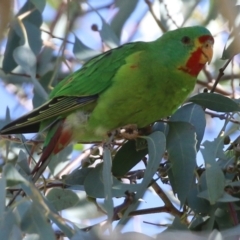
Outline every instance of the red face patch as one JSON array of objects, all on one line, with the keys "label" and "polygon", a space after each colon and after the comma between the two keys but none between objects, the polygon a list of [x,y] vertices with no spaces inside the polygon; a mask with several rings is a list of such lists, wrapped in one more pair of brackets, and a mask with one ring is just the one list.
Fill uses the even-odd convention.
[{"label": "red face patch", "polygon": [[203,68],[205,64],[201,64],[199,63],[201,56],[202,52],[200,48],[199,48],[194,52],[192,53],[190,58],[188,60],[185,67],[180,67],[179,70],[181,70],[193,76],[197,76],[199,73]]},{"label": "red face patch", "polygon": [[[196,51],[192,52],[192,53],[185,66],[184,67],[180,67],[179,70],[181,70],[193,76],[197,76],[199,73],[203,68],[205,64],[201,64],[200,61],[201,56],[202,52],[201,48],[198,48]],[[212,36],[208,35],[204,35],[198,38],[198,39],[201,44],[203,44],[207,41],[209,40],[213,42],[214,44],[214,40]]]}]

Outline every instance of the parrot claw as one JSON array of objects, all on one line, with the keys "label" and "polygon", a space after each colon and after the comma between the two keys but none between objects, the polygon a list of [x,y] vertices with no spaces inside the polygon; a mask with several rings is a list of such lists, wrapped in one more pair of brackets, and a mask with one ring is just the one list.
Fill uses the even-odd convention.
[{"label": "parrot claw", "polygon": [[126,139],[131,140],[135,139],[139,136],[139,132],[136,124],[129,124],[119,128],[118,128],[110,132],[108,132],[108,137],[111,139],[108,141],[112,141],[114,139]]},{"label": "parrot claw", "polygon": [[121,138],[127,139],[129,140],[136,139],[139,135],[138,129],[136,124],[129,124],[125,126],[124,126],[119,129],[118,128],[118,132],[117,136]]}]

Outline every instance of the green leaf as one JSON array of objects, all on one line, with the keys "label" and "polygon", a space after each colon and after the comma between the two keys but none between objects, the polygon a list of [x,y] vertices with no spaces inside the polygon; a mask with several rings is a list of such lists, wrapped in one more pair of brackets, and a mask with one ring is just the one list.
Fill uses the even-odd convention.
[{"label": "green leaf", "polygon": [[170,120],[172,122],[177,121],[188,122],[192,125],[194,126],[196,134],[197,134],[197,142],[196,149],[199,150],[200,145],[203,138],[204,133],[206,125],[205,113],[202,107],[196,104],[187,104],[177,110],[171,117]]},{"label": "green leaf", "polygon": [[48,193],[46,197],[53,205],[57,211],[59,211],[72,207],[78,203],[79,199],[76,193],[75,194],[72,190],[57,188],[52,188]]},{"label": "green leaf", "polygon": [[[224,192],[225,182],[225,178],[223,173],[221,169],[216,161],[217,154],[219,150],[217,149],[221,148],[223,140],[222,138],[216,138],[213,142],[207,141],[205,141],[203,145],[204,149],[201,149],[202,154],[205,162],[207,190],[207,198],[212,205],[215,204],[218,199],[222,196]],[[202,194],[199,194],[200,197],[203,197]]]},{"label": "green leaf", "polygon": [[[82,239],[83,240],[87,240],[100,239],[101,234],[100,233],[98,234],[94,232],[94,231],[90,229],[91,230],[87,231],[78,230],[70,240],[78,240]],[[108,239],[104,237],[106,236],[104,236],[103,240],[104,239]]]},{"label": "green leaf", "polygon": [[92,171],[92,168],[81,168],[83,169],[78,169],[73,171],[73,172],[68,175],[63,175],[62,178],[64,183],[68,185],[83,185],[84,183],[84,181],[89,172]]},{"label": "green leaf", "polygon": [[134,200],[124,213],[123,217],[121,219],[118,224],[118,226],[126,224],[128,220],[129,213],[137,208],[140,202],[139,199],[141,199],[143,196],[146,190],[153,179],[153,177],[156,172],[158,168],[163,155],[165,152],[166,146],[166,142],[165,135],[161,132],[154,132],[147,137],[143,137],[147,140],[148,144],[149,157],[146,169],[144,175],[144,177],[134,198]]},{"label": "green leaf", "polygon": [[32,203],[31,201],[23,201],[23,198],[18,197],[16,200],[16,206],[14,210],[15,215],[18,223],[22,223],[21,222],[24,216],[30,208]]},{"label": "green leaf", "polygon": [[[42,47],[42,41],[41,36],[42,32],[40,31],[39,27],[30,22],[26,20],[23,20],[22,22],[26,31],[27,35],[27,40],[30,48],[36,57],[39,53]],[[19,43],[20,46],[25,44],[26,40],[25,37],[22,32],[22,29],[21,29],[15,25],[14,24],[15,28],[14,28],[16,32],[20,37],[21,39]]]},{"label": "green leaf", "polygon": [[240,111],[240,107],[239,106],[236,102],[231,99],[219,94],[209,93],[200,93],[190,98],[189,101],[200,105],[211,110],[221,112],[231,112]]},{"label": "green leaf", "polygon": [[50,170],[53,175],[57,175],[60,172],[65,169],[66,166],[70,161],[69,157],[72,152],[73,145],[71,144],[70,144],[60,152],[52,157],[52,158],[48,166]]},{"label": "green leaf", "polygon": [[100,211],[99,210],[99,206],[102,202],[97,202],[97,199],[95,199],[88,197],[85,191],[78,191],[75,193],[77,193],[79,200],[77,204],[74,207],[70,208],[69,208],[64,211],[66,215],[71,216],[76,219],[82,220],[84,221],[80,223],[80,227],[86,227],[86,224],[83,222],[87,219],[92,220],[102,216],[106,217],[106,215],[104,212]]},{"label": "green leaf", "polygon": [[4,176],[1,176],[0,181],[0,219],[3,219],[5,209],[6,201],[6,180]]},{"label": "green leaf", "polygon": [[105,43],[111,48],[115,48],[119,46],[120,45],[120,41],[119,39],[111,28],[109,24],[102,18],[100,14],[98,14],[101,19],[102,23],[102,28],[99,32],[102,39],[104,43]]},{"label": "green leaf", "polygon": [[233,226],[232,223],[232,217],[230,213],[229,215],[229,206],[225,204],[219,204],[219,208],[216,209],[215,214],[215,218],[218,231],[219,230],[223,230],[227,228],[231,228]]},{"label": "green leaf", "polygon": [[7,209],[4,214],[3,218],[0,219],[0,239],[12,239],[11,237],[11,233],[14,226],[14,225],[18,224],[16,222],[16,218],[12,210]]},{"label": "green leaf", "polygon": [[224,192],[222,196],[219,198],[218,197],[218,202],[236,202],[240,201],[240,198],[234,197],[229,194],[225,192]]},{"label": "green leaf", "polygon": [[208,201],[202,198],[198,197],[199,192],[199,188],[195,183],[194,187],[191,188],[187,197],[187,202],[189,207],[193,210],[195,214],[207,215],[211,207],[211,206]]},{"label": "green leaf", "polygon": [[118,150],[113,160],[112,168],[112,172],[114,176],[123,176],[138,163],[139,163],[148,152],[148,149],[145,149],[137,151],[136,148],[136,144],[135,140],[129,140]]},{"label": "green leaf", "polygon": [[92,58],[97,55],[101,54],[101,52],[99,51],[94,50],[85,45],[80,39],[75,36],[75,41],[73,49],[73,52],[76,57],[77,58],[84,61],[88,60]]},{"label": "green leaf", "polygon": [[103,151],[103,165],[102,176],[104,188],[104,207],[106,208],[108,217],[108,220],[111,222],[113,215],[113,208],[114,206],[112,196],[112,190],[113,180],[111,170],[112,166],[112,162],[111,153],[108,147],[104,147]]},{"label": "green leaf", "polygon": [[116,0],[115,3],[115,7],[118,8],[118,12],[117,13],[114,17],[110,25],[113,30],[118,38],[119,39],[120,39],[123,26],[135,9],[139,1],[137,0],[130,0],[132,1],[126,0]]},{"label": "green leaf", "polygon": [[[54,74],[53,72],[54,64],[53,59],[54,61],[53,55],[54,57],[54,49],[49,46],[43,46],[41,51],[38,56],[38,61],[37,74],[41,76],[42,79],[44,76],[45,75],[50,74],[49,78],[48,76],[48,81],[44,81],[48,83],[49,83],[50,80],[52,75]],[[47,90],[45,87],[43,88],[46,90]],[[42,83],[42,80],[39,81]]]},{"label": "green leaf", "polygon": [[[102,176],[103,163],[99,164],[94,168],[91,168],[91,170],[87,175],[84,182],[84,185],[86,193],[91,197],[96,198],[103,198],[105,197],[104,192],[104,186]],[[139,184],[124,184],[117,179],[118,178],[113,177],[112,192],[112,197],[122,197],[126,195],[125,193],[126,191],[133,192],[137,191],[139,187]]]},{"label": "green leaf", "polygon": [[188,227],[184,224],[183,223],[181,219],[179,218],[181,217],[175,217],[173,222],[172,225],[169,226],[166,231],[163,232],[165,233],[170,231],[168,230],[173,231],[171,230],[176,230],[187,231],[188,229]]},{"label": "green leaf", "polygon": [[34,54],[31,49],[30,49],[28,45],[23,45],[18,47],[14,50],[13,55],[14,59],[16,62],[18,64],[23,68],[28,75],[35,77],[36,73],[36,58]]},{"label": "green leaf", "polygon": [[25,73],[26,73],[31,76],[32,83],[34,84],[35,89],[38,93],[40,95],[46,100],[48,97],[48,95],[39,82],[36,78],[36,58],[34,54],[27,44],[25,44],[14,49],[13,54],[14,59],[16,62],[18,64],[24,69]]},{"label": "green leaf", "polygon": [[234,187],[237,186],[235,187],[240,187],[240,181],[236,181],[234,182],[230,182],[225,185]]},{"label": "green leaf", "polygon": [[[21,40],[20,38],[13,28],[10,28],[9,32],[8,33],[7,43],[6,48],[4,53],[3,64],[2,62],[2,67],[5,73],[8,73],[12,71],[17,65],[17,64],[14,60],[13,56],[13,52],[18,45],[19,47],[20,40]],[[15,22],[12,22],[12,26],[17,25],[19,28],[19,26],[16,20]]]},{"label": "green leaf", "polygon": [[194,179],[194,172],[196,165],[196,135],[194,127],[190,123],[184,122],[169,122],[169,132],[167,136],[167,148],[174,182],[170,184],[174,185],[175,190],[182,205],[184,204],[189,193],[192,184]]},{"label": "green leaf", "polygon": [[119,39],[111,27],[99,13],[97,10],[95,10],[88,2],[89,7],[98,15],[101,20],[102,24],[102,27],[99,33],[103,42],[109,46],[111,48],[115,48],[119,46],[120,45],[120,41]]},{"label": "green leaf", "polygon": [[[8,36],[7,44],[6,49],[4,55],[3,64],[2,66],[4,71],[8,73],[12,71],[17,65],[13,57],[13,53],[15,49],[16,48],[24,43],[25,43],[25,39],[21,39],[22,35],[22,32],[17,21],[15,19],[15,21],[11,23],[12,28],[10,28]],[[27,16],[24,18],[23,23],[27,22],[32,24],[33,25],[38,29],[38,33],[35,31],[33,35],[30,33],[33,33],[33,30],[29,29],[32,27],[25,26],[28,36],[30,36],[29,43],[32,48],[32,45],[38,47],[39,50],[35,52],[34,48],[31,49],[37,54],[41,48],[42,47],[35,43],[39,42],[39,41],[41,34],[40,29],[39,29],[42,24],[42,16],[40,12],[36,9],[36,10],[32,12]],[[30,11],[36,7],[29,1],[28,0],[20,10],[17,15],[18,16],[29,11]],[[18,29],[17,31],[15,30]]]},{"label": "green leaf", "polygon": [[26,153],[21,150],[20,151],[18,155],[17,164],[20,168],[21,169],[21,173],[24,174],[30,175],[31,171],[29,167],[28,161],[28,157],[27,157]]},{"label": "green leaf", "polygon": [[166,136],[168,132],[168,125],[166,123],[162,122],[155,122],[153,126],[152,127],[152,131],[155,132],[153,131],[158,131],[163,132]]},{"label": "green leaf", "polygon": [[[49,72],[48,72],[39,79],[39,81],[41,84],[43,88],[46,92],[48,95],[50,91],[50,89],[48,88],[49,82],[51,80],[53,72],[51,71]],[[41,96],[37,90],[36,92],[34,88],[34,95],[32,101],[34,108],[36,108],[40,106],[41,105],[46,102],[45,98],[42,95]]]},{"label": "green leaf", "polygon": [[17,170],[12,164],[8,163],[3,167],[3,173],[6,179],[7,183],[7,185],[8,187],[17,185],[21,183],[27,182],[27,181]]},{"label": "green leaf", "polygon": [[240,53],[240,47],[239,45],[240,37],[239,33],[236,33],[232,32],[229,37],[223,51],[222,55],[222,59],[224,60],[233,58],[236,55]]},{"label": "green leaf", "polygon": [[34,4],[35,7],[41,12],[43,12],[44,8],[45,8],[46,0],[30,0],[32,4]]},{"label": "green leaf", "polygon": [[[71,238],[73,235],[73,231],[67,224],[63,223],[62,219],[60,219],[55,209],[53,208],[48,200],[42,196],[38,189],[35,186],[35,185],[30,182],[25,182],[21,184],[21,186],[23,190],[28,196],[36,206],[36,208],[41,209],[41,212],[44,213],[44,217],[47,218],[49,218],[52,222],[56,224],[59,229],[69,238]],[[44,220],[42,217],[43,224],[44,222],[43,226],[47,228],[46,223],[45,225]],[[40,238],[42,239],[46,239],[45,236],[44,238]],[[33,226],[28,226],[31,227],[35,227]]]},{"label": "green leaf", "polygon": [[24,216],[21,223],[21,228],[24,232],[29,233],[39,234],[39,239],[45,239],[54,240],[55,238],[55,236],[50,224],[45,215],[45,213],[37,204],[33,203],[32,203],[30,207]]},{"label": "green leaf", "polygon": [[[11,235],[9,239],[22,239],[22,233],[20,229],[17,225],[14,224],[11,231]],[[29,240],[26,238],[24,238],[24,240]],[[32,238],[31,240],[33,240]]]}]

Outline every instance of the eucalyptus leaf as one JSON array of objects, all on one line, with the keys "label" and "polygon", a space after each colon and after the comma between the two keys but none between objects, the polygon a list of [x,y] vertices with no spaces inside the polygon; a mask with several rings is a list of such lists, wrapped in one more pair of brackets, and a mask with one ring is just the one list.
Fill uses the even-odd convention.
[{"label": "eucalyptus leaf", "polygon": [[21,150],[20,150],[17,161],[17,164],[25,174],[30,175],[31,171],[29,167],[28,161],[28,157],[25,152],[24,152]]},{"label": "eucalyptus leaf", "polygon": [[139,201],[143,196],[146,190],[153,179],[153,177],[157,170],[159,166],[159,164],[165,151],[166,147],[166,142],[165,135],[161,132],[154,132],[147,137],[143,137],[147,140],[148,144],[149,159],[148,162],[145,172],[144,177],[135,196],[134,200],[124,213],[123,217],[121,219],[118,224],[118,226],[120,226],[127,223],[129,215],[130,212],[135,210],[138,206],[140,202]]},{"label": "eucalyptus leaf", "polygon": [[0,179],[0,219],[3,219],[5,210],[6,200],[6,180],[4,176],[3,175]]},{"label": "eucalyptus leaf", "polygon": [[126,0],[116,0],[115,2],[115,6],[118,10],[117,14],[114,17],[110,25],[113,30],[118,38],[119,40],[121,36],[122,29],[125,23],[135,9],[139,1],[137,0],[130,0],[132,1]]},{"label": "eucalyptus leaf", "polygon": [[66,175],[62,176],[63,182],[68,185],[83,185],[84,183],[84,181],[89,172],[93,169],[91,168],[80,168],[82,169],[78,169],[74,171],[68,175]]},{"label": "eucalyptus leaf", "polygon": [[193,126],[194,126],[196,134],[197,142],[196,149],[199,150],[201,142],[202,141],[206,125],[205,113],[202,107],[196,104],[187,104],[177,110],[171,117],[170,120],[171,122],[175,121],[179,121],[188,122]]},{"label": "eucalyptus leaf", "polygon": [[[101,164],[98,164],[95,168],[91,168],[91,169],[85,178],[84,183],[85,190],[87,194],[91,197],[96,198],[103,198],[105,197],[104,190],[104,186],[102,176],[103,166],[102,162]],[[122,197],[126,195],[126,191],[130,192],[134,192],[138,190],[140,186],[138,185],[140,184],[125,184],[119,181],[117,178],[113,177],[112,192],[112,197]]]},{"label": "eucalyptus leaf", "polygon": [[129,140],[118,150],[113,160],[112,168],[112,172],[114,176],[123,176],[138,163],[142,160],[144,156],[148,153],[148,149],[136,150],[136,142],[133,140]]},{"label": "eucalyptus leaf", "polygon": [[78,59],[85,61],[90,59],[97,55],[101,54],[101,52],[94,50],[85,45],[80,39],[75,36],[75,41],[73,49],[73,52]]},{"label": "eucalyptus leaf", "polygon": [[50,224],[49,221],[47,221],[44,211],[41,211],[43,210],[39,208],[39,206],[34,203],[32,203],[31,206],[26,213],[23,218],[21,224],[21,228],[24,232],[28,233],[32,234],[30,233],[38,234],[40,239],[45,239],[54,240],[55,238],[55,236]]},{"label": "eucalyptus leaf", "polygon": [[3,172],[6,179],[7,185],[8,186],[13,186],[17,185],[21,183],[27,182],[27,181],[17,170],[12,164],[8,163],[3,167]]},{"label": "eucalyptus leaf", "polygon": [[55,208],[58,212],[59,211],[72,207],[78,203],[79,199],[76,193],[75,193],[71,190],[68,189],[54,188],[50,190],[46,196],[46,197],[52,204]]},{"label": "eucalyptus leaf", "polygon": [[[13,57],[13,53],[16,48],[24,44],[26,39],[22,39],[20,38],[24,35],[19,35],[20,30],[18,21],[14,20],[11,24],[10,31],[9,29],[7,44],[6,49],[4,55],[3,64],[2,66],[4,71],[7,73],[11,72],[17,65]],[[25,3],[18,13],[17,16],[19,16],[25,13],[34,9],[36,9],[24,18],[23,22],[27,22],[32,24],[37,28],[39,29],[38,32],[40,32],[40,27],[42,24],[42,16],[40,12],[35,7],[29,0],[25,2]],[[38,46],[39,48],[39,44],[36,45],[34,41],[30,40],[30,45],[33,43],[34,46]],[[18,28],[19,32],[17,34],[16,28]],[[38,34],[34,36],[32,37],[36,37],[40,35]],[[28,31],[28,27],[26,27],[27,32]],[[39,51],[41,47],[42,46],[40,46]],[[29,31],[32,32],[32,30]],[[30,36],[32,36],[31,33]]]},{"label": "eucalyptus leaf", "polygon": [[9,209],[5,211],[3,218],[0,219],[0,239],[11,239],[11,233],[13,229],[13,227],[17,224],[16,222],[16,218],[14,214],[11,209]]},{"label": "eucalyptus leaf", "polygon": [[104,205],[107,211],[108,219],[110,221],[112,220],[113,214],[113,208],[114,206],[112,196],[112,190],[113,180],[111,170],[112,166],[112,162],[111,153],[108,147],[104,147],[103,158],[103,165],[102,176],[104,188],[104,194],[105,198],[104,201]]},{"label": "eucalyptus leaf", "polygon": [[173,178],[174,183],[170,183],[174,186],[174,188],[182,205],[184,204],[189,193],[192,184],[194,179],[194,172],[196,165],[196,143],[197,143],[195,130],[193,126],[189,123],[185,122],[169,122],[169,131],[167,137],[167,147]]},{"label": "eucalyptus leaf", "polygon": [[30,49],[28,45],[23,45],[16,48],[13,53],[14,60],[24,69],[26,73],[32,77],[35,77],[36,73],[36,58],[34,54],[31,49]]},{"label": "eucalyptus leaf", "polygon": [[240,107],[239,106],[236,102],[231,99],[219,94],[209,93],[200,93],[190,98],[189,101],[200,105],[211,110],[219,112],[233,112],[240,111]]},{"label": "eucalyptus leaf", "polygon": [[215,140],[211,142],[209,141],[205,141],[203,145],[204,148],[201,151],[205,162],[206,174],[207,191],[207,195],[209,199],[210,204],[215,204],[216,201],[222,196],[224,192],[225,182],[225,178],[223,172],[216,161],[217,154],[219,146],[221,146],[223,139],[221,138],[216,138]]},{"label": "eucalyptus leaf", "polygon": [[115,48],[119,46],[120,45],[120,41],[119,39],[111,28],[111,27],[99,14],[99,16],[101,19],[102,23],[102,27],[100,31],[99,32],[101,37],[104,42],[105,43],[111,48]]},{"label": "eucalyptus leaf", "polygon": [[34,4],[35,7],[41,12],[43,12],[44,8],[45,8],[46,0],[30,0],[32,4]]}]

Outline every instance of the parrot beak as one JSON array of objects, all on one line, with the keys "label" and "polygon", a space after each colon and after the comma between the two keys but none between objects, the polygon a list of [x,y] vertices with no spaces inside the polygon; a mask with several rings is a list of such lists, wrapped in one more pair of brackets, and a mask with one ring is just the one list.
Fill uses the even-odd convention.
[{"label": "parrot beak", "polygon": [[213,53],[213,43],[215,43],[211,40],[208,40],[206,41],[202,44],[201,50],[202,52],[200,60],[201,65],[202,64],[204,64],[208,62],[209,65],[212,59]]}]

